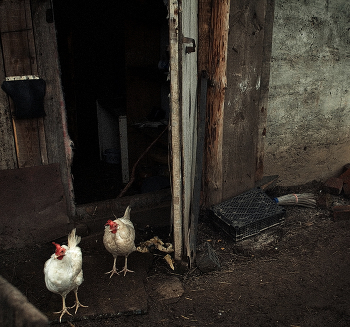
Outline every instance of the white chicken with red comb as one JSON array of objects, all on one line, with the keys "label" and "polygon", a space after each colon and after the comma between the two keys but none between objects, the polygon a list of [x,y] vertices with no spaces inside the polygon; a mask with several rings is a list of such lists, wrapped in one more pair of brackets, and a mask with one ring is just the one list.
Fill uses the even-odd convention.
[{"label": "white chicken with red comb", "polygon": [[[114,274],[118,274],[123,271],[125,276],[127,272],[134,272],[127,268],[127,262],[129,254],[136,250],[135,243],[135,231],[134,226],[130,219],[130,213],[131,209],[129,205],[125,211],[124,216],[113,221],[109,219],[105,225],[105,229],[103,238],[103,242],[106,249],[113,255],[114,259],[113,267],[111,271],[105,273],[110,275],[110,279]],[[125,261],[124,268],[119,272],[117,271],[116,266],[117,256],[125,256]]]},{"label": "white chicken with red comb", "polygon": [[[56,246],[56,250],[46,262],[44,266],[45,282],[47,289],[54,293],[62,295],[62,301],[63,305],[61,311],[55,313],[60,313],[60,323],[63,316],[66,313],[71,315],[68,309],[76,307],[75,314],[79,307],[86,307],[79,302],[78,297],[78,287],[83,283],[82,254],[80,247],[77,246],[80,243],[81,237],[76,235],[76,229],[73,229],[71,233],[68,236],[68,246],[64,245],[60,245],[54,242],[51,242]],[[66,297],[68,293],[74,290],[76,300],[74,306],[66,308]]]}]

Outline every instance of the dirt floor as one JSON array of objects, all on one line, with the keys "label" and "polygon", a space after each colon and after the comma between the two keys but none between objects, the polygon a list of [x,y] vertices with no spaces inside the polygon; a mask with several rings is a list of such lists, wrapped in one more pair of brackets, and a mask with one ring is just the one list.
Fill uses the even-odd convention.
[{"label": "dirt floor", "polygon": [[[340,195],[328,197],[326,201],[320,201],[317,208],[307,208],[296,206],[286,206],[286,214],[284,223],[258,235],[237,243],[210,222],[204,215],[200,220],[198,234],[198,246],[200,250],[207,241],[212,246],[219,258],[222,269],[204,273],[197,268],[181,272],[172,271],[159,253],[154,253],[147,267],[148,271],[140,277],[144,279],[146,303],[145,311],[127,312],[110,317],[101,314],[94,317],[62,322],[60,326],[218,326],[286,326],[290,327],[335,326],[350,326],[350,220],[334,221],[331,209],[333,205],[350,204],[350,200]],[[42,276],[43,263],[52,251],[50,245],[44,244],[28,251],[7,251],[0,254],[1,269],[0,274],[23,292],[33,304],[43,312],[50,310],[57,311],[61,300],[56,298],[54,308],[48,304],[56,295],[52,295],[40,284],[31,282],[36,278],[29,276],[20,278],[23,267],[29,264],[33,273]],[[284,194],[312,192],[320,199],[324,195],[319,184],[311,183],[300,187],[288,188],[276,187],[266,192],[271,196],[279,196]],[[83,254],[91,256],[106,255],[102,248],[84,248]],[[84,264],[84,274],[94,274],[97,268]],[[94,297],[94,291],[87,286],[82,294],[89,290],[90,307]],[[118,283],[128,283],[128,279],[116,275]],[[125,295],[115,294],[116,301],[125,301]],[[112,258],[106,257],[108,268],[112,263]],[[154,233],[163,233],[154,227]],[[80,308],[81,312],[88,309]],[[323,206],[327,202],[328,208]]]}]

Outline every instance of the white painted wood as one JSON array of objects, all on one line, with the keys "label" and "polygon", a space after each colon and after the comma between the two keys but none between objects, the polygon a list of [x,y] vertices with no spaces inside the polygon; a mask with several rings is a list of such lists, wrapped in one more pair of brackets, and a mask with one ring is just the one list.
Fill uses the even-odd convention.
[{"label": "white painted wood", "polygon": [[[187,53],[186,48],[193,47],[194,43],[188,43],[188,40],[183,40],[182,45],[181,58],[182,76],[181,80],[182,88],[181,100],[182,106],[182,147],[183,169],[183,232],[184,236],[183,238],[185,250],[188,257],[190,257],[190,220],[190,212],[193,195],[196,157],[197,135],[197,83],[198,79],[197,70],[197,47],[194,52]],[[182,1],[181,32],[183,37],[193,39],[196,46],[198,43],[198,22],[197,18],[198,12],[198,0]]]},{"label": "white painted wood", "polygon": [[[190,213],[194,180],[194,172],[196,157],[197,104],[196,100],[197,88],[197,48],[194,52],[186,53],[186,48],[195,46],[189,39],[193,39],[195,44],[197,44],[198,33],[197,22],[198,5],[197,0],[189,0],[182,3],[182,8],[177,8],[179,2],[175,1],[169,1],[169,27],[170,49],[170,93],[171,123],[170,127],[171,135],[172,175],[172,182],[173,200],[172,208],[174,231],[175,260],[181,260],[184,254],[189,255],[190,243],[189,241]],[[180,15],[176,16],[179,11]]]}]

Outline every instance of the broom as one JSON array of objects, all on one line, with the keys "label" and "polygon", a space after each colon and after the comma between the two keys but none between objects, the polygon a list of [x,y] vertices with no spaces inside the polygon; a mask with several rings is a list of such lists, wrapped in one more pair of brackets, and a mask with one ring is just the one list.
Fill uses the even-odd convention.
[{"label": "broom", "polygon": [[311,207],[316,207],[316,200],[314,194],[310,193],[304,193],[302,194],[289,194],[279,197],[273,198],[274,202],[280,205],[295,205],[313,208]]}]

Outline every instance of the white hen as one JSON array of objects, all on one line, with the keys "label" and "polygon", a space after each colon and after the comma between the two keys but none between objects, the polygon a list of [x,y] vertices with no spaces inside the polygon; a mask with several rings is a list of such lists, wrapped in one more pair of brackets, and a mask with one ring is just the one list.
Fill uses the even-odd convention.
[{"label": "white hen", "polygon": [[[60,246],[58,243],[52,242],[56,247],[56,251],[46,262],[44,268],[45,280],[46,286],[51,292],[62,295],[63,306],[61,311],[54,313],[61,313],[60,318],[60,322],[63,315],[66,313],[71,315],[67,309],[76,307],[75,314],[79,307],[86,307],[79,302],[78,297],[78,287],[83,283],[82,254],[80,247],[78,247],[81,237],[76,235],[76,229],[73,229],[71,233],[68,236],[68,246],[64,245]],[[67,294],[74,289],[76,301],[74,306],[67,308],[65,301]]]},{"label": "white hen", "polygon": [[115,274],[119,274],[116,268],[116,261],[118,256],[125,256],[125,263],[124,268],[119,272],[124,272],[124,277],[127,272],[134,272],[127,268],[127,261],[129,254],[136,250],[135,243],[135,232],[133,224],[130,219],[130,211],[131,209],[129,205],[125,210],[124,216],[113,221],[109,220],[107,221],[104,233],[103,240],[106,249],[112,254],[114,258],[114,262],[112,270],[106,273],[107,274],[111,273],[110,278]]}]

